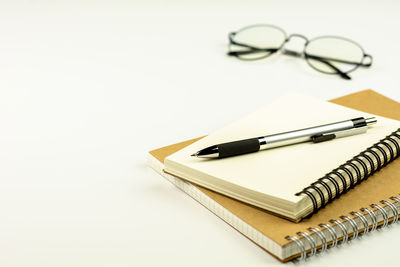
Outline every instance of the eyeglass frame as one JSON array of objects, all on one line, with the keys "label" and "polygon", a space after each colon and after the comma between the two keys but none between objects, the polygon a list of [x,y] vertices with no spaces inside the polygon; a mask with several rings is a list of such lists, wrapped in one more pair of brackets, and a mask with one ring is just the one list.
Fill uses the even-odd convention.
[{"label": "eyeglass frame", "polygon": [[[329,35],[324,36],[320,36],[310,39],[303,35],[295,33],[287,35],[285,31],[279,27],[273,25],[265,24],[258,24],[245,27],[236,32],[232,32],[228,34],[229,44],[249,48],[252,50],[234,51],[229,51],[227,54],[230,56],[234,56],[241,60],[249,61],[262,59],[280,51],[285,55],[304,58],[309,66],[318,71],[322,73],[331,74],[336,74],[345,79],[349,80],[352,78],[347,74],[354,71],[359,67],[370,67],[373,61],[373,57],[369,54],[365,53],[363,47],[354,41],[345,37]],[[324,57],[315,56],[307,54],[306,51],[308,44],[320,38],[334,38],[339,39],[350,42],[354,44],[359,47],[363,54],[363,56],[360,63]],[[269,27],[274,28],[280,31],[284,34],[285,39],[282,43],[278,48],[259,48],[249,45],[240,43],[233,40],[234,36],[239,32],[257,26],[265,26]],[[297,37],[302,38],[305,42],[304,47],[302,52],[293,51],[293,50],[284,49],[285,44],[289,42],[292,37]],[[327,65],[337,73],[326,72],[315,67],[310,63],[308,59],[316,60],[323,63]],[[348,71],[344,72],[339,69],[335,66],[326,60],[334,61],[349,64],[353,64],[355,68],[353,68]],[[269,54],[258,58],[252,59],[241,58],[240,55],[243,54],[250,54],[258,51],[265,52],[269,52]],[[364,63],[364,62],[367,58],[370,62]]]}]

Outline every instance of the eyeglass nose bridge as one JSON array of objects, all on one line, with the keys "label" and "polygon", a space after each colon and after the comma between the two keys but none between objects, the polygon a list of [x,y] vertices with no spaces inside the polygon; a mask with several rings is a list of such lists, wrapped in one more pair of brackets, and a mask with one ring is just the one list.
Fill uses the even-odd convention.
[{"label": "eyeglass nose bridge", "polygon": [[307,44],[309,40],[308,39],[308,38],[301,34],[293,33],[295,34],[291,34],[286,38],[285,43],[290,41],[293,37],[297,37],[302,39],[305,40],[306,45]]},{"label": "eyeglass nose bridge", "polygon": [[[295,51],[289,49],[283,48],[282,51],[283,54],[295,57],[304,57],[304,53],[302,50],[301,52]],[[308,38],[303,35],[294,33],[296,34],[290,34],[285,40],[285,44],[289,42],[293,37],[297,37],[302,39],[305,40],[305,44],[306,46],[309,40],[308,39]]]}]

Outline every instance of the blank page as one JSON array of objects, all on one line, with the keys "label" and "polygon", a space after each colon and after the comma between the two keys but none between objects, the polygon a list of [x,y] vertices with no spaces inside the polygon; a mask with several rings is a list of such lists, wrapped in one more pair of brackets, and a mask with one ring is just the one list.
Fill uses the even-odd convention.
[{"label": "blank page", "polygon": [[[166,171],[189,180],[200,173],[219,183],[233,184],[266,195],[295,203],[299,202],[301,198],[294,195],[299,191],[364,150],[400,127],[400,122],[361,112],[321,100],[295,94],[291,94],[280,98],[271,104],[239,120],[228,125],[168,157],[165,161]],[[316,144],[309,142],[287,146],[229,158],[212,160],[196,158],[189,156],[201,149],[215,144],[254,137],[262,136],[346,120],[358,117],[373,117],[377,117],[378,123],[369,128],[367,133],[332,140]],[[197,184],[209,187],[196,179]]]}]

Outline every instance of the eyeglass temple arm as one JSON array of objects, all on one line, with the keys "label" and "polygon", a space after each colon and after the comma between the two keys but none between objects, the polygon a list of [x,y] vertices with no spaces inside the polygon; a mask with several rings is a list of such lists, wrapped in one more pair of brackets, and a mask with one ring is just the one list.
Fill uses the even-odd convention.
[{"label": "eyeglass temple arm", "polygon": [[350,80],[351,78],[349,75],[342,71],[338,68],[329,62],[330,61],[325,60],[325,58],[321,57],[314,56],[306,54],[305,55],[306,58],[310,58],[318,61],[326,65],[332,69],[343,78],[347,80]]},{"label": "eyeglass temple arm", "polygon": [[[246,46],[244,46],[252,50],[234,51],[229,51],[227,54],[231,56],[236,56],[250,54],[260,52],[269,52],[273,53],[277,51],[279,49],[263,49],[251,47],[247,45]],[[349,80],[352,78],[346,74],[332,64],[325,60],[320,57],[313,56],[309,56],[309,58],[313,58],[313,59],[325,64],[334,70],[338,74],[343,78]],[[290,53],[291,51],[284,50],[285,54],[293,56],[299,56],[298,53],[292,52],[294,53]]]},{"label": "eyeglass temple arm", "polygon": [[[372,56],[367,54],[364,54],[363,59],[361,63],[348,61],[337,59],[332,58],[315,56],[307,54],[305,54],[305,57],[311,58],[327,65],[331,68],[335,70],[342,78],[350,80],[352,78],[347,74],[343,72],[328,61],[332,61],[341,63],[357,65],[357,66],[370,67],[372,64]],[[369,58],[369,62],[365,63],[364,62],[365,58]]]},{"label": "eyeglass temple arm", "polygon": [[[361,63],[337,59],[332,58],[315,56],[304,53],[305,57],[311,58],[327,65],[331,68],[335,70],[342,78],[350,80],[352,78],[347,74],[343,72],[328,61],[332,61],[341,63],[357,65],[357,66],[370,67],[372,64],[373,59],[371,55],[367,54],[364,54],[363,58]],[[369,58],[369,62],[365,63],[364,62],[365,58]]]},{"label": "eyeglass temple arm", "polygon": [[279,50],[275,48],[259,48],[245,44],[241,43],[239,43],[233,40],[233,36],[236,34],[233,32],[228,35],[228,36],[230,43],[231,44],[242,47],[249,48],[249,50],[235,51],[229,51],[227,54],[230,56],[236,56],[249,54],[253,53],[264,52],[268,52],[273,53]]},{"label": "eyeglass temple arm", "polygon": [[344,79],[352,79],[347,74],[343,72],[328,61],[324,59],[326,58],[315,56],[309,55],[305,53],[299,53],[299,52],[286,49],[285,48],[282,52],[283,54],[295,57],[302,57],[303,55],[307,58],[311,58],[320,62],[326,65],[331,68]]},{"label": "eyeglass temple arm", "polygon": [[362,61],[364,61],[365,58],[369,58],[369,62],[366,63],[362,62],[361,63],[357,62],[349,61],[338,59],[326,57],[316,56],[305,53],[305,57],[311,58],[317,60],[325,60],[332,61],[340,63],[350,64],[360,66],[366,67],[370,67],[372,64],[372,56],[365,54]]},{"label": "eyeglass temple arm", "polygon": [[233,39],[233,35],[234,37],[236,33],[234,32],[233,32],[228,35],[228,36],[230,43],[230,44],[234,44],[235,45],[249,48],[254,49],[255,49],[257,48],[249,45],[248,45],[236,42]]},{"label": "eyeglass temple arm", "polygon": [[246,55],[249,54],[261,52],[268,52],[273,53],[277,51],[279,49],[273,48],[260,49],[258,48],[251,48],[251,50],[233,51],[229,51],[227,54],[227,55],[232,56]]}]

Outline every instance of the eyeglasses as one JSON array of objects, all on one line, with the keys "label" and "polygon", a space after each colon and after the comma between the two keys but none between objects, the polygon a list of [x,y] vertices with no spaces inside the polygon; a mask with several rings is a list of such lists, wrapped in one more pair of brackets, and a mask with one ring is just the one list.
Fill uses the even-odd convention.
[{"label": "eyeglasses", "polygon": [[[304,58],[311,67],[320,72],[328,74],[335,74],[350,81],[351,77],[347,74],[361,67],[370,67],[372,64],[372,56],[365,53],[362,47],[354,41],[342,37],[332,36],[323,36],[314,38],[310,40],[301,34],[292,34],[288,36],[281,28],[270,25],[253,25],[241,29],[236,32],[229,33],[229,50],[228,55],[236,57],[243,60],[256,60],[265,58],[279,51],[286,55]],[[295,37],[305,40],[304,50],[300,52],[287,49],[283,46]]]}]

